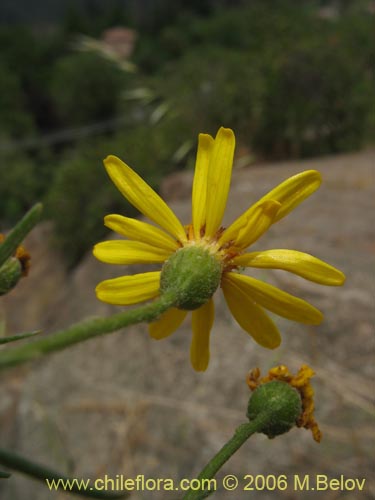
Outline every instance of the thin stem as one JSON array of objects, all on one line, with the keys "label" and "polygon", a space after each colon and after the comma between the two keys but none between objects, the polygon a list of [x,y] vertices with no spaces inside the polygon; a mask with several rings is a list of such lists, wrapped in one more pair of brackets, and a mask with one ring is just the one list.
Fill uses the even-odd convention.
[{"label": "thin stem", "polygon": [[1,351],[0,354],[0,370],[32,360],[52,352],[61,350],[69,346],[89,339],[94,337],[112,332],[128,326],[142,322],[155,320],[159,315],[175,304],[175,296],[169,293],[165,293],[153,302],[106,318],[97,318],[80,322],[65,329],[59,331],[44,338],[33,341],[25,345]]},{"label": "thin stem", "polygon": [[40,220],[43,208],[42,203],[37,203],[32,207],[16,225],[7,235],[4,241],[0,245],[0,266],[15,252],[17,248],[26,236]]},{"label": "thin stem", "polygon": [[57,485],[57,483],[61,484],[65,493],[71,493],[85,497],[101,499],[117,499],[129,497],[129,493],[123,492],[120,493],[97,490],[90,486],[90,481],[76,478],[69,478],[49,468],[37,463],[31,461],[16,453],[0,448],[0,463],[9,468],[28,475],[45,483],[46,487],[52,485],[52,491],[56,491],[52,484]]},{"label": "thin stem", "polygon": [[[257,418],[248,423],[241,424],[235,431],[234,435],[229,440],[213,458],[208,463],[199,474],[197,479],[201,480],[206,479],[212,479],[220,469],[230,458],[245,442],[251,435],[259,431],[263,428],[269,417],[267,413],[260,413]],[[209,496],[212,491],[197,491],[189,490],[182,499],[185,500],[201,500]]]},{"label": "thin stem", "polygon": [[37,331],[30,332],[18,334],[16,335],[4,337],[0,337],[0,345],[13,342],[15,341],[22,340],[26,338],[34,336],[41,332],[41,330],[37,330]]}]

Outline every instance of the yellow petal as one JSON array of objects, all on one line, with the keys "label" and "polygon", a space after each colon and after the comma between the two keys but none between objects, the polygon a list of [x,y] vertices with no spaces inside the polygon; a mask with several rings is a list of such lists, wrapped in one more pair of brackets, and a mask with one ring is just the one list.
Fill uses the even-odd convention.
[{"label": "yellow petal", "polygon": [[324,285],[339,286],[345,282],[345,276],[341,271],[309,254],[293,250],[280,249],[248,253],[234,258],[232,262],[236,265],[248,267],[263,268],[280,269],[288,271],[300,276],[308,280]]},{"label": "yellow petal", "polygon": [[291,177],[272,190],[253,205],[249,207],[246,211],[229,226],[222,236],[221,241],[226,242],[234,238],[246,225],[248,220],[252,218],[258,207],[267,201],[275,201],[282,204],[272,222],[276,222],[293,210],[296,206],[315,191],[320,186],[321,180],[320,172],[312,170],[303,172]]},{"label": "yellow petal", "polygon": [[177,239],[181,241],[186,241],[186,235],[182,225],[174,213],[155,191],[137,174],[127,165],[118,158],[111,155],[104,160],[105,167],[109,175],[116,186],[127,200],[141,212],[146,216],[170,233]]},{"label": "yellow petal", "polygon": [[104,302],[117,305],[129,305],[148,300],[155,297],[159,294],[160,282],[160,271],[157,271],[116,278],[103,281],[97,285],[96,290],[97,298]]},{"label": "yellow petal", "polygon": [[111,264],[127,264],[154,263],[163,262],[168,259],[171,253],[169,250],[161,249],[141,242],[124,240],[111,240],[95,244],[93,251],[94,256],[100,261]]},{"label": "yellow petal", "polygon": [[318,189],[321,183],[321,175],[318,171],[312,170],[308,170],[295,175],[289,178],[268,193],[257,202],[260,203],[266,200],[275,200],[281,203],[282,205],[277,215],[275,222],[286,216],[290,212],[305,199]]},{"label": "yellow petal", "polygon": [[246,294],[251,297],[253,301],[276,314],[291,320],[306,324],[318,324],[322,321],[323,317],[322,313],[317,309],[305,301],[289,294],[273,286],[253,278],[235,273],[226,273],[226,279],[238,287]]},{"label": "yellow petal", "polygon": [[212,152],[210,158],[207,180],[206,228],[205,233],[209,237],[214,235],[219,228],[224,214],[230,185],[235,145],[235,137],[232,130],[221,127],[216,136]]},{"label": "yellow petal", "polygon": [[222,287],[225,299],[230,310],[235,319],[242,328],[253,337],[258,344],[266,348],[273,349],[279,346],[281,341],[280,334],[275,324],[263,310],[262,308],[255,304],[251,297],[238,287],[225,275],[222,281]]},{"label": "yellow petal", "polygon": [[182,310],[175,308],[170,308],[159,317],[159,319],[149,324],[149,332],[150,336],[157,340],[165,338],[172,334],[181,324],[185,318],[188,311]]},{"label": "yellow petal", "polygon": [[[219,244],[221,245],[232,240],[234,246],[245,249],[246,248],[261,237],[268,229],[273,222],[281,206],[280,202],[269,200],[255,206],[253,210],[245,212],[237,221],[225,230],[219,240]],[[243,226],[239,226],[241,222]]]},{"label": "yellow petal", "polygon": [[206,207],[207,185],[207,179],[209,163],[214,144],[214,140],[209,134],[199,134],[197,155],[195,169],[192,192],[192,223],[196,240],[200,238],[200,229],[204,226],[206,219]]},{"label": "yellow petal", "polygon": [[121,235],[133,240],[142,242],[160,248],[168,250],[172,252],[179,248],[178,242],[162,230],[154,226],[137,219],[130,218],[115,214],[111,214],[104,217],[104,222],[107,227]]},{"label": "yellow petal", "polygon": [[208,365],[210,356],[209,345],[210,332],[212,328],[214,319],[214,304],[212,298],[208,302],[198,309],[192,312],[192,328],[193,332],[190,353],[191,364],[196,371],[205,371]]}]

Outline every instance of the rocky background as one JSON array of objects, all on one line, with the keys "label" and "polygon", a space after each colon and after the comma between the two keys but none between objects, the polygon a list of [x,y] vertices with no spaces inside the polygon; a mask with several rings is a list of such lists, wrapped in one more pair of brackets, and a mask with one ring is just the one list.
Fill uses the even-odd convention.
[{"label": "rocky background", "polygon": [[[157,342],[149,338],[146,327],[142,325],[92,340],[41,360],[6,372],[2,379],[0,406],[0,432],[1,444],[73,477],[97,477],[123,475],[132,479],[141,473],[147,478],[193,478],[244,420],[249,392],[244,379],[248,370],[258,365],[264,373],[273,365],[283,363],[295,370],[304,362],[315,369],[316,415],[323,433],[322,444],[316,444],[308,431],[295,429],[273,441],[259,434],[247,442],[219,473],[218,480],[228,473],[243,478],[246,474],[287,475],[290,484],[285,491],[243,492],[245,480],[241,479],[239,488],[233,494],[220,489],[213,498],[283,498],[362,499],[375,497],[375,483],[373,478],[375,429],[371,401],[374,395],[374,268],[375,239],[373,230],[375,189],[374,174],[375,156],[373,150],[360,153],[295,162],[259,165],[235,170],[225,219],[226,225],[267,191],[289,176],[306,169],[315,168],[322,172],[323,182],[321,189],[265,234],[253,249],[288,248],[309,252],[344,271],[348,279],[344,287],[323,287],[281,271],[260,271],[257,276],[311,302],[324,312],[325,320],[319,327],[308,327],[277,318],[283,339],[282,346],[274,352],[264,350],[253,342],[232,319],[218,290],[215,322],[212,334],[210,366],[205,374],[194,373],[189,362],[190,325],[188,321],[169,339]],[[44,222],[31,233],[25,244],[32,254],[32,272],[1,304],[8,334],[42,328],[46,334],[87,317],[108,315],[120,309],[97,302],[93,288],[101,279],[146,270],[139,265],[124,269],[99,263],[89,254],[72,273],[66,274],[62,258],[50,246],[52,227]],[[44,484],[13,473],[11,479],[0,481],[0,498],[7,500],[44,500],[73,498],[65,493],[50,492]],[[330,478],[366,478],[364,491],[293,491],[293,477],[307,475],[313,480],[316,474],[325,474]],[[189,222],[192,172],[183,172],[165,180],[162,193],[183,222]],[[182,496],[175,492],[134,492],[131,499],[176,499]]]}]

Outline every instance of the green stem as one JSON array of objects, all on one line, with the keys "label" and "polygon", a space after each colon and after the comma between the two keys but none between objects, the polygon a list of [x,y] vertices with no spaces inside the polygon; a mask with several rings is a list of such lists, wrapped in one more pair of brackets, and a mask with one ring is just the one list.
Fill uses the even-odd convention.
[{"label": "green stem", "polygon": [[[259,414],[256,418],[248,423],[241,424],[235,431],[234,435],[208,463],[202,470],[197,479],[201,480],[206,479],[212,479],[220,469],[230,458],[245,442],[251,435],[261,430],[269,419],[269,414],[265,412]],[[183,500],[201,500],[210,495],[214,491],[194,491],[190,489],[183,498]]]},{"label": "green stem", "polygon": [[41,203],[37,203],[32,207],[16,225],[7,235],[4,241],[0,245],[0,267],[4,264],[7,259],[13,255],[17,248],[26,236],[40,220],[43,207]]},{"label": "green stem", "polygon": [[[48,487],[46,480],[53,481],[57,481],[66,485],[72,485],[63,489],[65,493],[71,493],[85,497],[101,499],[117,499],[129,497],[129,493],[124,492],[120,493],[113,492],[113,493],[94,489],[89,486],[84,487],[79,485],[83,485],[89,481],[78,479],[73,482],[73,478],[69,478],[49,468],[37,463],[31,461],[20,455],[10,451],[0,448],[0,463],[9,468],[28,475],[43,482]],[[52,491],[56,491],[58,490],[53,488]]]},{"label": "green stem", "polygon": [[153,302],[106,318],[97,318],[80,322],[65,329],[59,331],[44,338],[36,340],[22,346],[8,349],[0,352],[0,370],[32,360],[52,352],[61,350],[69,346],[103,334],[106,334],[137,323],[154,320],[162,313],[175,304],[175,296],[169,293],[165,293]]}]

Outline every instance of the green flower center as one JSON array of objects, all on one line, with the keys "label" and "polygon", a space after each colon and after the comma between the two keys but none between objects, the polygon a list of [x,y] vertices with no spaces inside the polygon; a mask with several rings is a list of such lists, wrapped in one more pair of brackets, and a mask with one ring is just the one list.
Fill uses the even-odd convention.
[{"label": "green flower center", "polygon": [[189,246],[180,249],[167,260],[162,268],[160,284],[161,292],[172,291],[177,298],[177,307],[186,310],[193,310],[199,308],[210,299],[218,287],[220,283],[222,271],[222,263],[205,248],[198,246]]}]

